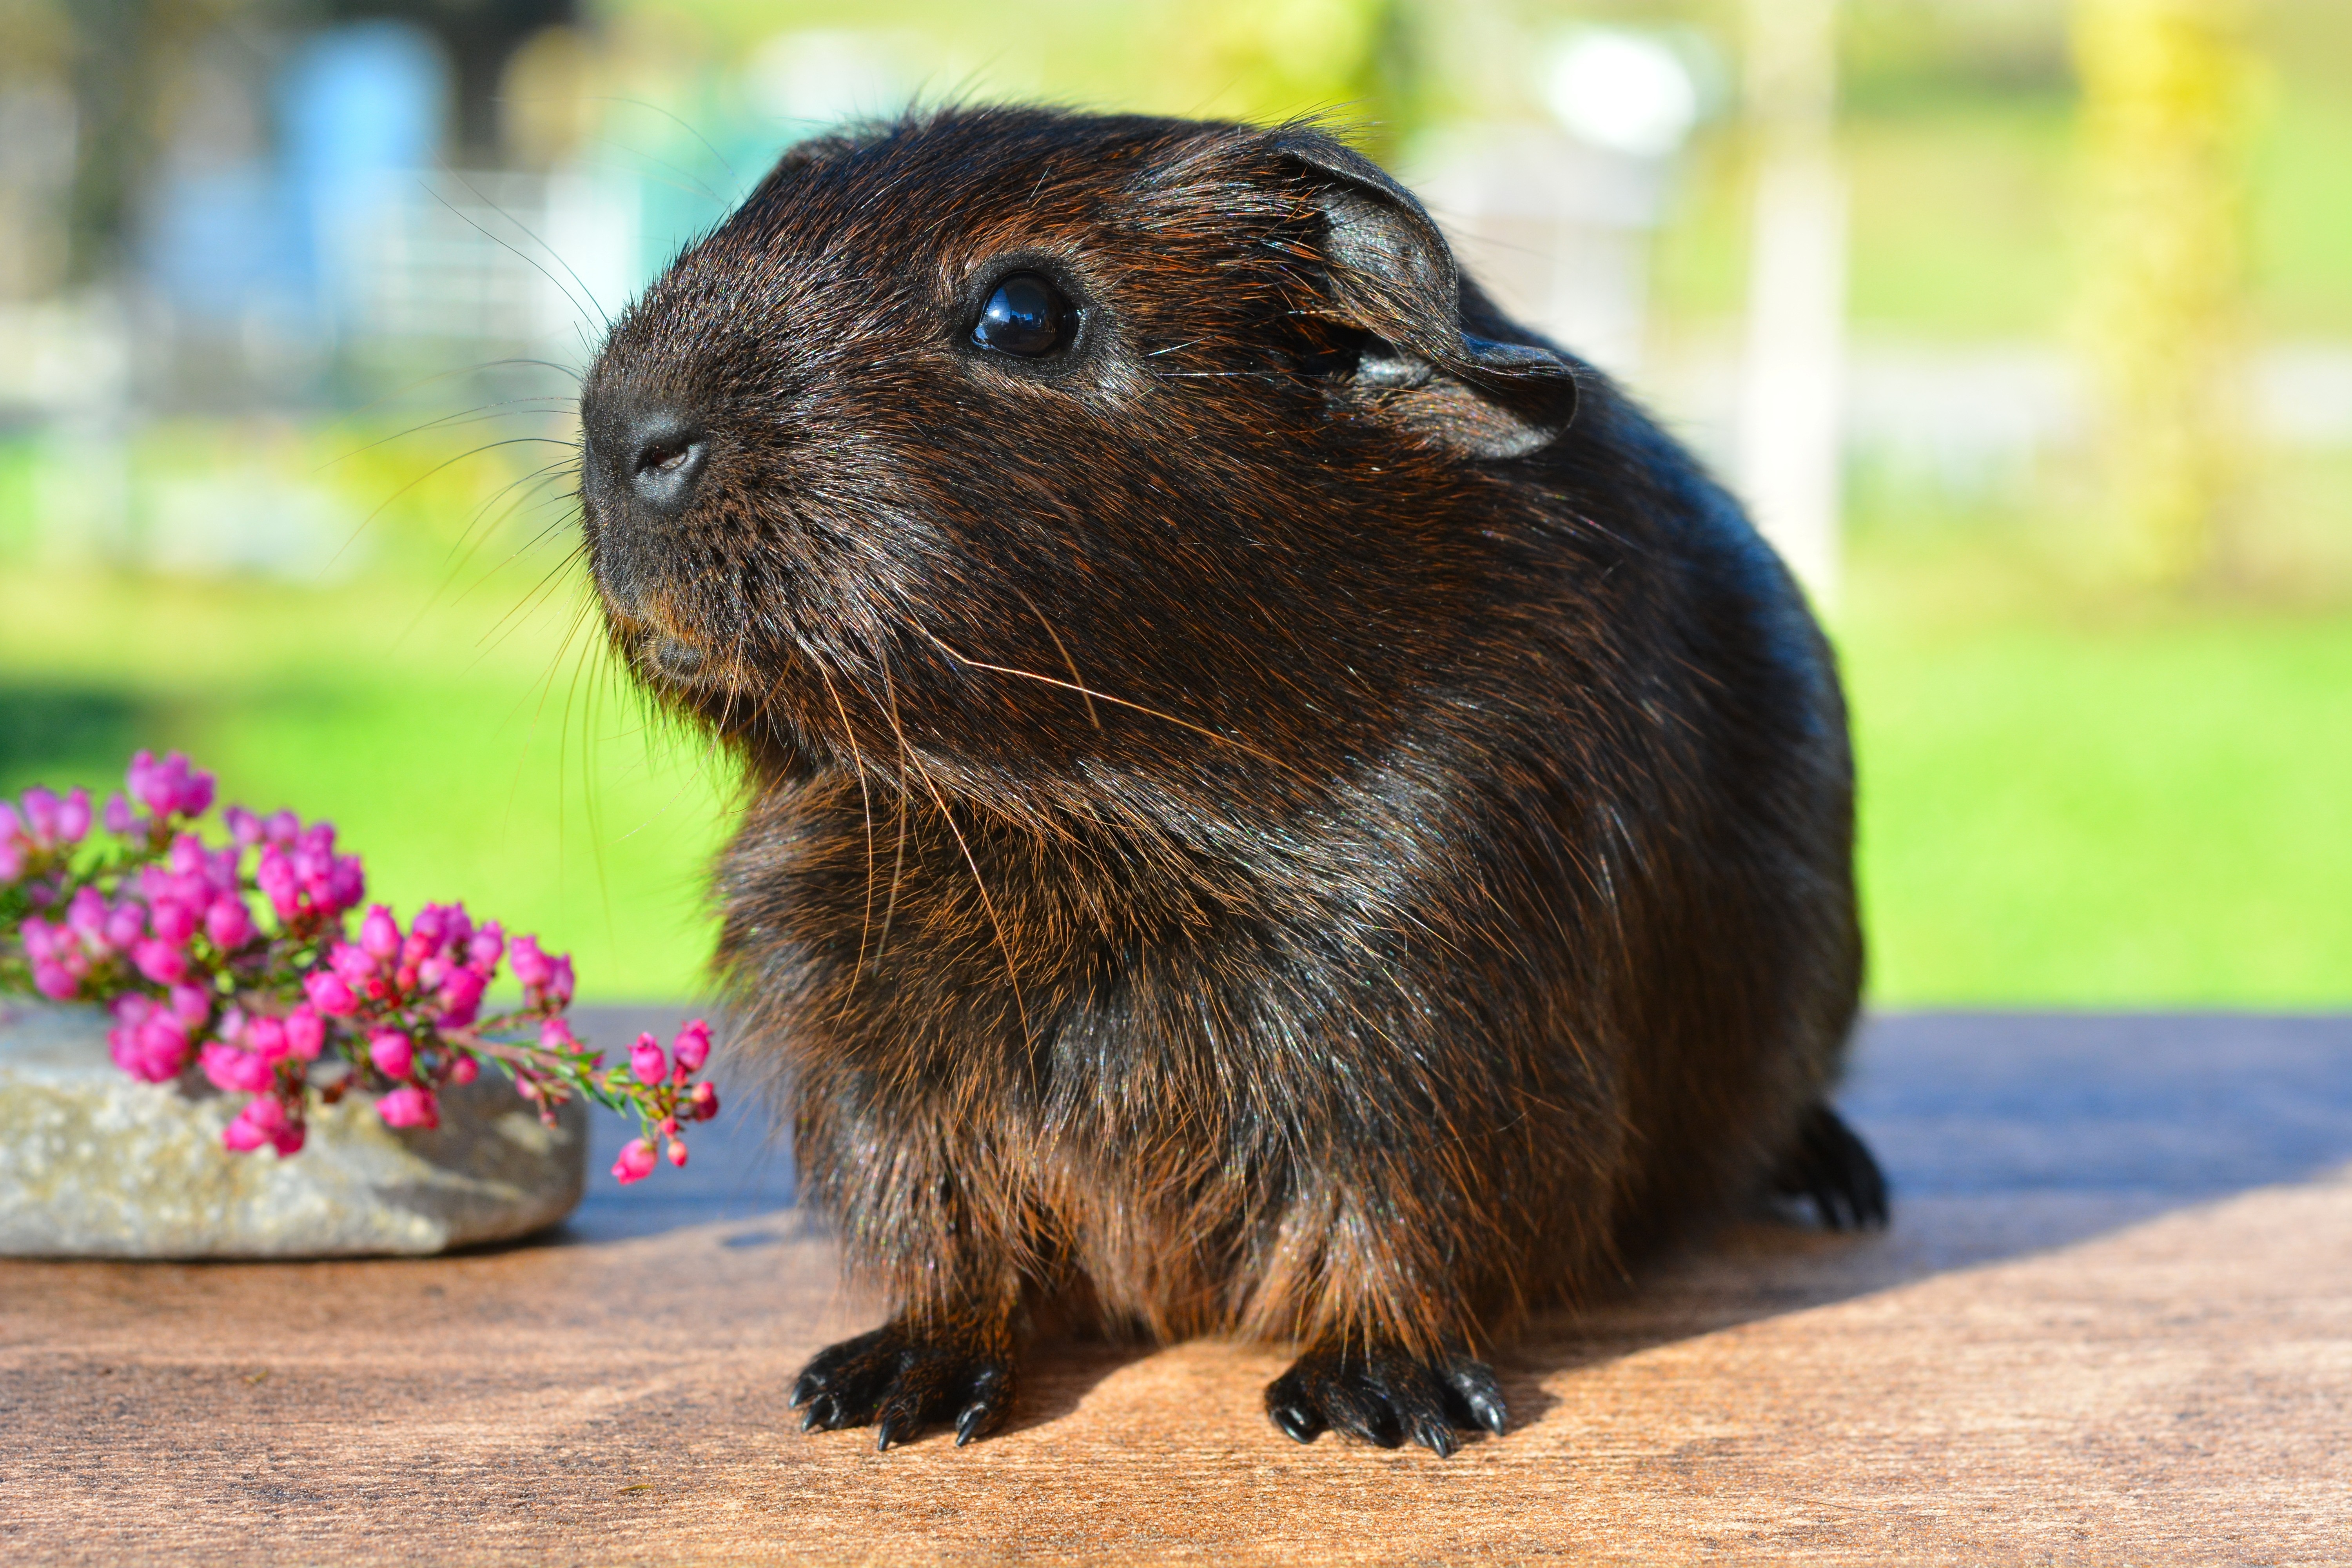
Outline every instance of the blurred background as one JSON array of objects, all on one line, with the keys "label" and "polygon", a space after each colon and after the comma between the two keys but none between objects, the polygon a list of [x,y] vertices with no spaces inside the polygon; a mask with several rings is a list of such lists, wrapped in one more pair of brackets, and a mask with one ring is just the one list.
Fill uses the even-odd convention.
[{"label": "blurred background", "polygon": [[0,0],[0,785],[110,782],[134,746],[180,746],[219,771],[229,797],[333,816],[398,905],[452,895],[578,952],[584,993],[605,999],[690,994],[710,941],[699,869],[726,827],[730,779],[690,741],[650,726],[599,647],[574,551],[572,393],[606,318],[801,135],[914,102],[1013,98],[1192,115],[1324,116],[1415,184],[1506,303],[1630,383],[1748,496],[1833,627],[1856,707],[1874,998],[1878,1005],[2331,1006],[2352,999],[2352,10],[2336,0],[1023,0],[984,8],[911,0]]}]

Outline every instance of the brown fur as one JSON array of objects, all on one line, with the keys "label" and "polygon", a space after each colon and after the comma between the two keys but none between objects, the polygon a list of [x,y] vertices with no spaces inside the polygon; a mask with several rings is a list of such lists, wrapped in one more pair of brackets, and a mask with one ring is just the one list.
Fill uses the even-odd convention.
[{"label": "brown fur", "polygon": [[[1453,1426],[1503,1419],[1476,1348],[1528,1303],[1568,1297],[1629,1253],[1777,1180],[1838,1219],[1882,1213],[1868,1157],[1825,1110],[1860,984],[1844,715],[1829,652],[1790,580],[1726,495],[1602,377],[1503,319],[1463,279],[1419,205],[1365,162],[1313,132],[1010,110],[954,110],[803,145],[624,317],[586,384],[584,493],[591,553],[616,644],[656,692],[725,736],[746,758],[750,805],[717,877],[741,1051],[785,1074],[805,1193],[839,1227],[846,1263],[897,1306],[890,1326],[820,1356],[795,1393],[816,1426],[877,1421],[884,1444],[931,1419],[976,1436],[1003,1419],[1028,1312],[1076,1299],[1163,1337],[1226,1332],[1307,1347],[1269,1402],[1284,1428],[1451,1446]],[[969,336],[993,280],[1020,268],[1050,276],[1084,311],[1076,348],[1049,362],[1011,362]]]}]

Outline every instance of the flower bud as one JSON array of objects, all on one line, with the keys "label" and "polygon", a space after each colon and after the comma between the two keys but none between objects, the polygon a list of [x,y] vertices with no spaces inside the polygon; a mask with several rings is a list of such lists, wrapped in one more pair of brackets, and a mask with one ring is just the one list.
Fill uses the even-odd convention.
[{"label": "flower bud", "polygon": [[298,816],[289,809],[281,809],[262,821],[263,835],[272,845],[289,848],[300,837],[301,825]]},{"label": "flower bud", "polygon": [[719,1109],[719,1098],[714,1086],[706,1080],[696,1084],[690,1100],[692,1119],[698,1121],[709,1121],[717,1115]]},{"label": "flower bud", "polygon": [[263,841],[264,832],[260,819],[251,811],[240,805],[233,805],[224,809],[223,818],[235,844],[241,848],[252,847]]},{"label": "flower bud", "polygon": [[326,879],[327,903],[337,913],[356,906],[364,896],[365,881],[362,860],[357,855],[335,858]]},{"label": "flower bud", "polygon": [[690,1073],[700,1070],[707,1061],[710,1047],[709,1027],[704,1020],[697,1019],[687,1024],[676,1037],[673,1048],[677,1064]]},{"label": "flower bud", "polygon": [[299,914],[300,903],[300,882],[290,858],[274,843],[259,855],[255,874],[257,884],[269,900],[278,917],[282,921],[292,921]]},{"label": "flower bud", "polygon": [[542,1022],[540,1033],[540,1044],[542,1048],[553,1052],[573,1052],[580,1049],[580,1043],[571,1029],[568,1021],[561,1016],[551,1016]]},{"label": "flower bud", "polygon": [[247,945],[256,932],[249,911],[240,898],[224,898],[214,903],[206,915],[205,924],[206,935],[215,947],[224,952],[234,951]]},{"label": "flower bud", "polygon": [[274,1087],[275,1068],[255,1053],[212,1042],[202,1047],[199,1061],[205,1077],[222,1091],[259,1093]]},{"label": "flower bud", "polygon": [[434,1128],[438,1127],[437,1100],[431,1092],[414,1086],[404,1086],[383,1095],[377,1102],[378,1112],[387,1125],[396,1128],[416,1127]]},{"label": "flower bud", "polygon": [[185,950],[164,941],[150,939],[139,942],[131,949],[132,962],[141,973],[156,984],[167,985],[175,984],[186,976],[189,960]]},{"label": "flower bud", "polygon": [[249,1152],[270,1142],[274,1129],[264,1127],[249,1114],[253,1106],[267,1103],[275,1106],[275,1100],[257,1100],[251,1102],[224,1127],[221,1138],[224,1146],[232,1152]]},{"label": "flower bud", "polygon": [[104,898],[94,886],[85,885],[77,891],[68,906],[65,922],[85,944],[103,944],[106,917],[109,911]]},{"label": "flower bud", "polygon": [[655,1037],[648,1033],[641,1035],[632,1049],[630,1058],[631,1069],[639,1081],[649,1086],[659,1085],[668,1069],[666,1058]]},{"label": "flower bud", "polygon": [[24,817],[30,834],[36,843],[45,847],[55,844],[59,836],[59,800],[52,791],[36,786],[26,790],[22,798]]},{"label": "flower bud", "polygon": [[552,962],[552,969],[547,991],[559,1005],[568,1005],[574,995],[574,977],[571,957],[566,954],[557,956]]},{"label": "flower bud", "polygon": [[299,1152],[304,1145],[306,1131],[304,1124],[289,1120],[284,1122],[270,1134],[270,1141],[278,1155],[281,1158],[289,1157]]},{"label": "flower bud", "polygon": [[458,1054],[450,1063],[448,1076],[449,1081],[462,1086],[474,1082],[479,1075],[479,1063],[472,1057]]},{"label": "flower bud", "polygon": [[673,1139],[667,1144],[667,1152],[670,1163],[675,1167],[684,1167],[688,1163],[688,1149],[682,1142]]},{"label": "flower bud", "polygon": [[155,938],[176,947],[184,946],[193,936],[198,925],[197,913],[188,904],[173,899],[163,899],[150,906],[149,925]]},{"label": "flower bud", "polygon": [[514,937],[509,944],[507,957],[517,982],[529,990],[543,989],[552,977],[552,965],[541,949],[534,935],[524,934]]},{"label": "flower bud", "polygon": [[414,1065],[413,1043],[405,1033],[396,1030],[378,1030],[369,1036],[369,1057],[373,1065],[389,1078],[401,1079],[409,1077]]},{"label": "flower bud", "polygon": [[329,950],[328,965],[331,971],[348,984],[355,987],[362,984],[375,974],[376,963],[365,950],[353,943],[337,942]]},{"label": "flower bud", "polygon": [[612,1174],[620,1184],[628,1184],[643,1179],[651,1174],[656,1163],[654,1145],[648,1141],[641,1138],[625,1145],[612,1169]]},{"label": "flower bud", "polygon": [[494,972],[502,955],[505,944],[498,921],[489,921],[475,932],[467,944],[467,958],[469,964],[486,976]]},{"label": "flower bud", "polygon": [[460,1028],[471,1024],[477,1016],[486,984],[479,973],[468,968],[452,968],[443,979],[438,989],[445,1009],[439,1020],[444,1027]]},{"label": "flower bud", "polygon": [[171,1012],[191,1032],[200,1029],[212,1019],[213,997],[200,986],[183,983],[170,986],[168,1005]]},{"label": "flower bud", "polygon": [[134,814],[129,800],[120,792],[110,795],[103,809],[101,822],[108,832],[118,836],[128,835],[134,826]]},{"label": "flower bud", "polygon": [[285,1022],[275,1016],[262,1015],[252,1017],[247,1024],[244,1033],[246,1047],[264,1061],[274,1062],[288,1056],[290,1050]]},{"label": "flower bud", "polygon": [[10,835],[0,834],[0,883],[13,882],[23,876],[28,862],[25,847],[21,839]]},{"label": "flower bud", "polygon": [[66,844],[79,844],[86,837],[90,828],[92,815],[89,796],[87,789],[76,788],[68,794],[58,809],[58,837]]},{"label": "flower bud", "polygon": [[379,961],[389,961],[400,952],[403,938],[399,926],[387,908],[380,903],[370,906],[361,926],[360,945],[370,957]]},{"label": "flower bud", "polygon": [[35,988],[42,995],[59,1002],[74,1000],[79,989],[79,981],[70,969],[53,960],[36,960],[31,966]]},{"label": "flower bud", "polygon": [[19,937],[27,957],[36,962],[54,959],[64,945],[60,930],[39,917],[28,917],[20,923]]},{"label": "flower bud", "polygon": [[308,1061],[315,1059],[322,1051],[325,1033],[323,1022],[318,1014],[308,1006],[299,1006],[285,1018],[283,1025],[288,1053],[296,1058]]},{"label": "flower bud", "polygon": [[358,1002],[351,988],[339,975],[328,971],[315,971],[303,976],[303,984],[311,1005],[321,1014],[331,1017],[348,1016],[357,1011]]}]

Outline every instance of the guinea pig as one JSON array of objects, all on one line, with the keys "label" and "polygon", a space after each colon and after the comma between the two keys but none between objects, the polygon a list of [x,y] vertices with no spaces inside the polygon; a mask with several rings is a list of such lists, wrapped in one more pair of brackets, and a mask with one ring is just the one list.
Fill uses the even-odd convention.
[{"label": "guinea pig", "polygon": [[1788,574],[1727,493],[1600,374],[1497,313],[1412,194],[1317,129],[961,107],[802,142],[618,319],[582,387],[583,531],[612,644],[649,691],[731,747],[746,778],[740,823],[715,868],[719,953],[744,1058],[776,1069],[804,1197],[835,1226],[846,1270],[889,1302],[887,1323],[817,1354],[789,1394],[807,1429],[873,1426],[882,1448],[940,1424],[968,1443],[1007,1420],[1024,1342],[1072,1311],[1160,1337],[1224,1335],[1297,1347],[1265,1404],[1282,1432],[1454,1451],[1461,1434],[1507,1426],[1487,1347],[1531,1304],[1573,1300],[1643,1249],[1772,1190],[1809,1198],[1830,1226],[1881,1222],[1885,1189],[1869,1152],[1828,1108],[1860,988],[1849,739],[1832,655]]}]

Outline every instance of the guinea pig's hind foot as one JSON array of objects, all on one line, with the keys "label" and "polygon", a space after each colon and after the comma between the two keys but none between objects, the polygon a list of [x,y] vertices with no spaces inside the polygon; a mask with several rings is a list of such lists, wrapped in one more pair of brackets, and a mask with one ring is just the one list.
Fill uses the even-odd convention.
[{"label": "guinea pig's hind foot", "polygon": [[1295,1440],[1308,1444],[1328,1428],[1381,1447],[1395,1448],[1409,1439],[1448,1458],[1459,1445],[1455,1431],[1481,1428],[1500,1436],[1506,1426],[1506,1407],[1491,1367],[1463,1355],[1428,1361],[1394,1347],[1345,1350],[1322,1345],[1310,1349],[1265,1390],[1266,1409],[1274,1424]]},{"label": "guinea pig's hind foot", "polygon": [[1833,1230],[1882,1228],[1889,1222],[1888,1184],[1868,1146],[1825,1104],[1817,1103],[1807,1111],[1800,1125],[1796,1142],[1774,1174],[1773,1187],[1780,1195],[1809,1200],[1826,1228]]},{"label": "guinea pig's hind foot", "polygon": [[793,1385],[789,1405],[803,1411],[803,1431],[827,1431],[868,1424],[876,1426],[877,1450],[909,1440],[928,1425],[953,1422],[959,1447],[997,1431],[1010,1414],[1015,1389],[1015,1371],[1011,1352],[992,1352],[966,1344],[927,1340],[895,1322],[831,1346],[811,1360]]}]

